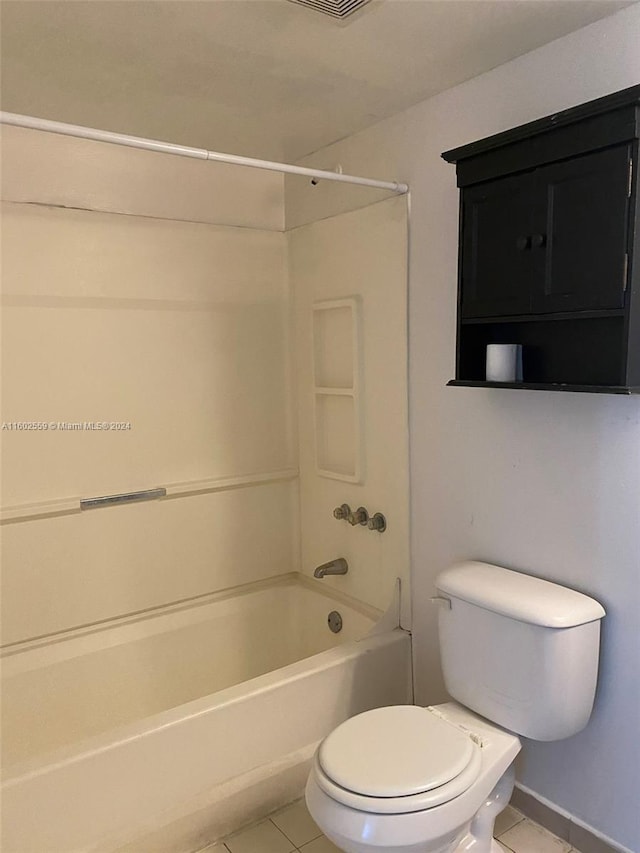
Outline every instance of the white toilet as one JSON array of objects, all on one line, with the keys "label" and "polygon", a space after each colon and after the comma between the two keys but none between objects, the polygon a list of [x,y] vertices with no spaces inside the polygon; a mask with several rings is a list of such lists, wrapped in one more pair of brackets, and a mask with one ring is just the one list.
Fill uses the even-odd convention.
[{"label": "white toilet", "polygon": [[606,613],[598,602],[578,592],[524,574],[478,562],[466,562],[442,572],[437,579],[441,657],[447,691],[458,701],[432,707],[394,706],[371,710],[346,720],[324,739],[317,751],[305,791],[310,814],[328,838],[347,853],[486,853],[499,849],[492,839],[495,817],[509,803],[514,783],[513,760],[521,748],[517,734],[540,741],[562,740],[582,730],[590,718],[597,678],[600,620]]}]

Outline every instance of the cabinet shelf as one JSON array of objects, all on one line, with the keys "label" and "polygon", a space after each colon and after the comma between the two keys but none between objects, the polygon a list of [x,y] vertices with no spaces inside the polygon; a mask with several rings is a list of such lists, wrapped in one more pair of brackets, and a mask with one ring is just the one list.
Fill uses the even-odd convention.
[{"label": "cabinet shelf", "polygon": [[625,313],[624,309],[612,309],[608,310],[598,310],[563,312],[558,312],[546,314],[527,314],[507,316],[497,316],[470,318],[461,318],[460,325],[476,325],[506,323],[543,322],[549,321],[603,319],[614,317],[622,317]]},{"label": "cabinet shelf", "polygon": [[480,380],[456,380],[448,381],[447,386],[486,388],[516,389],[533,390],[600,393],[628,395],[640,393],[640,387],[615,386],[607,385],[594,385],[559,383],[549,383],[519,382],[511,383]]}]

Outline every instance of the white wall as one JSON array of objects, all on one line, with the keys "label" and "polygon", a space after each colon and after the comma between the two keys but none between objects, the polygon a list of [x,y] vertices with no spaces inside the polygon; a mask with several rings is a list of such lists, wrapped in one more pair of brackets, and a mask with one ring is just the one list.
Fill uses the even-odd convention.
[{"label": "white wall", "polygon": [[[403,624],[409,625],[408,438],[407,392],[407,231],[406,198],[399,197],[300,227],[288,232],[290,276],[295,308],[296,367],[301,513],[301,571],[312,575],[316,566],[339,557],[346,557],[349,567],[347,576],[326,577],[321,581],[383,610],[390,604],[396,577],[403,578]],[[362,475],[361,482],[351,483],[320,476],[316,470],[313,378],[313,303],[357,297],[361,314],[360,378]],[[354,510],[363,504],[371,514],[380,510],[388,520],[388,528],[383,534],[333,518],[333,508],[347,502]],[[334,328],[328,342],[332,362],[349,374],[352,363],[349,330]],[[339,434],[328,435],[329,450],[351,462],[353,422],[347,410]]]},{"label": "white wall", "polygon": [[[3,326],[2,421],[130,421],[130,431],[3,431],[2,504],[8,506],[112,494],[180,482],[261,474],[293,468],[296,464],[290,406],[289,345],[289,303],[281,176],[191,161],[8,127],[3,134]],[[297,483],[288,481],[62,516],[17,521],[3,526],[3,640],[7,642],[56,631],[287,572],[297,568]]]},{"label": "white wall", "polygon": [[[412,572],[417,699],[431,703],[444,698],[437,656],[435,615],[428,603],[436,573],[455,560],[471,557],[517,568],[587,591],[606,606],[599,689],[593,717],[585,732],[557,744],[525,744],[518,780],[630,851],[640,849],[637,796],[640,785],[640,743],[637,736],[640,686],[638,624],[640,605],[640,399],[586,394],[452,388],[444,387],[454,373],[458,199],[454,169],[439,158],[442,151],[640,82],[640,7],[635,6],[543,47],[305,159],[305,165],[339,161],[346,172],[407,181],[411,186],[410,312],[410,421]],[[287,185],[287,206],[304,205],[296,185]]]}]

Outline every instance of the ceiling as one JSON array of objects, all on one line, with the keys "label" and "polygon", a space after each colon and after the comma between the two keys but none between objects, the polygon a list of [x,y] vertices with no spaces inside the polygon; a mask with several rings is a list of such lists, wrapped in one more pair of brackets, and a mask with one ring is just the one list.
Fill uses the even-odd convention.
[{"label": "ceiling", "polygon": [[615,0],[374,0],[345,23],[285,0],[4,0],[1,4],[2,106],[4,110],[221,151],[271,159],[294,160],[456,84],[632,4]]}]

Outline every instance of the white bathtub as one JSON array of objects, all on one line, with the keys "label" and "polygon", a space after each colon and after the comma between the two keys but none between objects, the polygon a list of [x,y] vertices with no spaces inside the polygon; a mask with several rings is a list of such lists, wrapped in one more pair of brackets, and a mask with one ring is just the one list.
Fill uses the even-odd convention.
[{"label": "white bathtub", "polygon": [[[10,647],[3,654],[3,749],[2,824],[4,853],[70,853],[74,851],[191,851],[282,805],[301,793],[310,757],[318,740],[345,718],[368,708],[411,700],[409,635],[379,622],[380,612],[330,591],[319,582],[291,575],[160,610]],[[327,628],[327,614],[338,609],[343,619],[343,630],[336,635]]]}]

